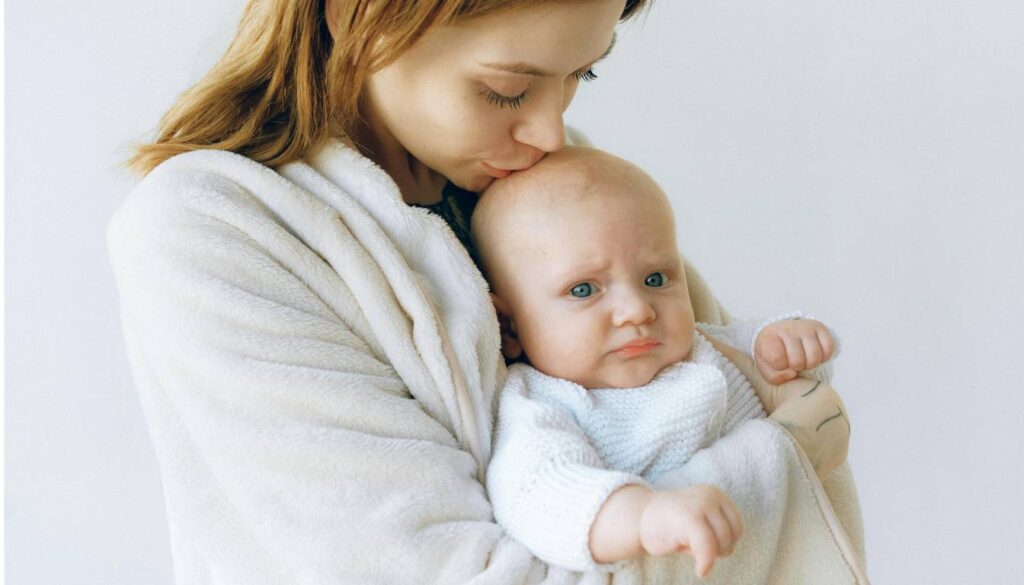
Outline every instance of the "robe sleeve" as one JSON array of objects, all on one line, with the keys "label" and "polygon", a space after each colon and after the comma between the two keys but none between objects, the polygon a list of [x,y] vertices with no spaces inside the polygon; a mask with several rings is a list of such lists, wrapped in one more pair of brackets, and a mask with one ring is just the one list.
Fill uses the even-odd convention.
[{"label": "robe sleeve", "polygon": [[373,299],[357,298],[333,270],[254,197],[224,178],[191,176],[175,181],[150,179],[130,196],[109,225],[108,246],[120,294],[122,323],[131,367],[160,465],[177,582],[290,583],[491,583],[578,582],[552,571],[497,526],[474,460],[443,424],[431,417],[411,395],[375,340],[358,306]]}]

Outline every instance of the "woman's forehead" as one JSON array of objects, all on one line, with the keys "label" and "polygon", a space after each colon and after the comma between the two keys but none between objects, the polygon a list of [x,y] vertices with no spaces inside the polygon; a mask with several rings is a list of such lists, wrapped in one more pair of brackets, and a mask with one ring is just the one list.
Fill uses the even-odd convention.
[{"label": "woman's forehead", "polygon": [[482,66],[527,75],[564,75],[606,56],[614,43],[614,28],[624,6],[624,0],[593,0],[584,2],[546,2],[502,11],[483,17],[456,23],[438,30],[439,40],[456,43],[459,48],[466,49],[465,56]]}]

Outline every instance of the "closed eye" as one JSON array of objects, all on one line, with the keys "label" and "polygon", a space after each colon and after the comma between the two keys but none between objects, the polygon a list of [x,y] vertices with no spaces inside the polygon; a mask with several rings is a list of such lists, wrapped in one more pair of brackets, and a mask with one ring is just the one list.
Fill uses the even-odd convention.
[{"label": "closed eye", "polygon": [[596,80],[598,77],[593,68],[593,66],[584,71],[579,71],[572,74],[575,79],[579,81],[588,82]]},{"label": "closed eye", "polygon": [[509,108],[514,110],[520,107],[526,95],[525,91],[516,96],[506,96],[489,89],[484,89],[481,93],[488,102],[501,108]]}]

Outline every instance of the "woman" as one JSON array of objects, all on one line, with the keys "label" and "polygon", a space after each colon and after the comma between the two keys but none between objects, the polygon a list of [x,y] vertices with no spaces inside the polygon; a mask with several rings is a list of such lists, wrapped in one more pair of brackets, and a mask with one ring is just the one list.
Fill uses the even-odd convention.
[{"label": "woman", "polygon": [[[178,583],[342,583],[579,582],[590,578],[546,567],[494,524],[482,481],[489,454],[494,399],[503,377],[498,326],[483,280],[460,241],[474,192],[562,147],[565,137],[562,116],[580,82],[595,78],[593,66],[613,48],[615,23],[641,11],[644,0],[534,1],[442,1],[250,0],[235,40],[219,63],[166,114],[155,142],[141,147],[131,164],[147,175],[112,220],[109,237],[130,358],[162,469]],[[691,294],[700,320],[720,323],[724,315],[695,274]]]}]

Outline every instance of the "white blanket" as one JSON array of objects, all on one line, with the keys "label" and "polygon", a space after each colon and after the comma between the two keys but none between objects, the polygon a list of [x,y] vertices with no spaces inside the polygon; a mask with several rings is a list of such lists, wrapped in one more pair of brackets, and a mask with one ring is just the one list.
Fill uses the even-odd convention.
[{"label": "white blanket", "polygon": [[[168,160],[143,180],[116,214],[109,228],[110,255],[121,294],[123,328],[133,372],[161,466],[177,581],[182,584],[493,583],[597,583],[607,576],[550,570],[495,525],[481,475],[488,461],[496,392],[504,378],[496,320],[484,281],[459,243],[438,217],[404,204],[392,180],[370,161],[335,141],[308,158],[273,171],[235,154],[212,151],[193,152]],[[766,443],[764,436],[735,437],[738,448],[706,455],[710,463],[687,480],[719,480],[740,501],[744,490],[763,489],[750,479],[755,472],[777,482],[802,473],[806,481],[793,483],[787,498],[818,512],[808,522],[794,521],[795,535],[816,535],[827,528],[845,564],[855,568],[860,550],[859,510],[848,472],[831,492],[841,520],[854,536],[852,548],[808,468],[780,434]],[[721,320],[710,293],[692,290],[699,320]],[[636,573],[613,577],[616,583],[639,583]],[[773,448],[784,457],[762,459]],[[857,582],[848,575],[831,583]]]}]

